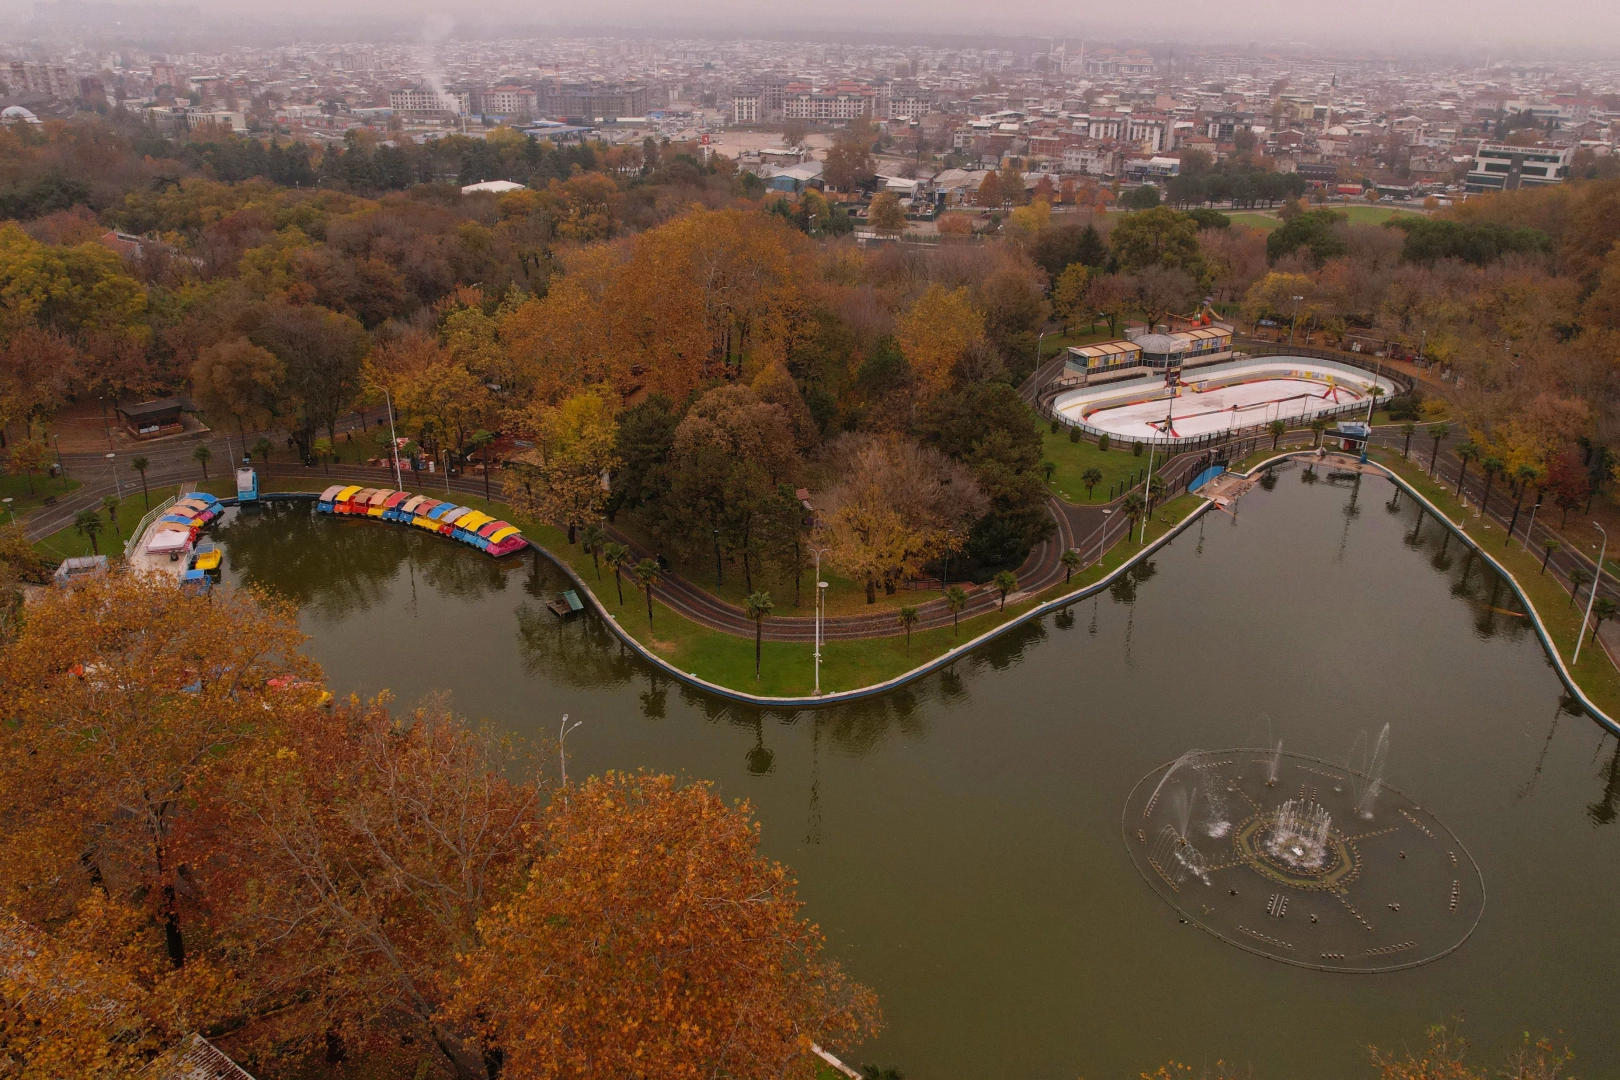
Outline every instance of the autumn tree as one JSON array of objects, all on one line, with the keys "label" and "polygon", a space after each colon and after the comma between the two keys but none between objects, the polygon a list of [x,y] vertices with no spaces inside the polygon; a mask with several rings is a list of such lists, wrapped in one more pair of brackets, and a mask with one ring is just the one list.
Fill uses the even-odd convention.
[{"label": "autumn tree", "polygon": [[480,947],[479,919],[516,886],[544,798],[539,776],[506,741],[449,713],[440,699],[401,717],[390,713],[385,700],[344,706],[329,718],[307,713],[290,726],[282,745],[255,755],[232,785],[230,826],[254,880],[223,873],[215,888],[234,887],[222,929],[254,949],[247,979],[263,1019],[245,1040],[261,1056],[297,1056],[318,1047],[346,1052],[385,1051],[406,1031],[438,1050],[441,1065],[460,1080],[485,1080],[491,1070],[471,1037],[471,1028],[446,1013],[456,982],[466,974],[465,959]]},{"label": "autumn tree", "polygon": [[894,236],[905,231],[906,223],[905,216],[897,194],[886,191],[877,195],[873,200],[868,212],[868,222],[873,231],[882,236]]},{"label": "autumn tree", "polygon": [[860,121],[841,132],[824,155],[823,174],[827,186],[836,191],[850,191],[874,175],[871,160],[872,133],[869,126]]},{"label": "autumn tree", "polygon": [[609,773],[552,800],[536,834],[533,869],[524,889],[480,922],[483,940],[458,990],[455,1014],[479,1026],[487,1047],[498,1048],[510,1075],[529,1078],[761,1076],[814,1075],[809,1043],[839,1047],[875,1032],[880,1022],[874,998],[821,955],[821,935],[802,918],[788,870],[758,855],[759,832],[746,804],[729,808],[705,785],[678,786],[671,778]]},{"label": "autumn tree", "polygon": [[975,306],[966,287],[949,290],[937,283],[930,286],[896,322],[896,334],[905,357],[920,384],[925,397],[931,397],[947,387],[953,379],[956,366],[969,351],[983,339],[985,328],[984,313]]},{"label": "autumn tree", "polygon": [[1157,326],[1169,312],[1187,309],[1197,300],[1196,283],[1186,271],[1156,264],[1145,268],[1136,275],[1136,296],[1146,322],[1151,326]]},{"label": "autumn tree", "polygon": [[959,550],[965,544],[970,526],[987,510],[987,504],[970,472],[937,451],[894,437],[848,434],[829,445],[825,460],[828,475],[839,479],[818,495],[820,539],[830,547],[832,563],[845,575],[864,584],[868,603],[875,603],[879,583],[891,592],[899,581],[918,573],[926,563]]},{"label": "autumn tree", "polygon": [[1125,275],[1112,274],[1099,276],[1093,279],[1088,290],[1089,305],[1109,324],[1110,333],[1117,337],[1120,323],[1136,305],[1136,291],[1134,279]]},{"label": "autumn tree", "polygon": [[1092,278],[1090,272],[1084,264],[1074,262],[1062,272],[1053,288],[1053,312],[1063,321],[1066,333],[1072,333],[1075,326],[1089,316],[1088,293]]},{"label": "autumn tree", "polygon": [[243,338],[231,338],[204,349],[191,369],[192,390],[198,405],[206,412],[216,417],[229,416],[236,421],[239,433],[245,440],[245,427],[250,423],[257,429],[281,412],[285,366],[275,355]]},{"label": "autumn tree", "polygon": [[529,418],[535,445],[533,452],[513,462],[502,489],[515,510],[544,522],[560,522],[567,528],[569,543],[575,542],[578,528],[602,515],[609,495],[608,475],[621,464],[616,449],[617,428],[611,404],[603,393],[586,391],[574,395],[557,406],[541,408]]},{"label": "autumn tree", "polygon": [[0,696],[12,721],[0,731],[0,790],[14,811],[4,819],[9,870],[0,886],[0,902],[29,919],[50,920],[71,911],[92,888],[142,907],[161,934],[169,963],[178,968],[188,961],[188,926],[199,891],[185,868],[208,858],[208,839],[196,826],[197,802],[214,773],[286,711],[306,700],[295,680],[316,675],[315,665],[296,652],[301,640],[289,607],[245,589],[216,590],[209,598],[194,597],[153,576],[116,572],[86,581],[70,591],[48,592],[33,608],[22,632],[0,658]]},{"label": "autumn tree", "polygon": [[993,209],[1001,207],[1004,199],[999,175],[994,171],[988,171],[981,181],[976,193],[976,201],[979,206]]},{"label": "autumn tree", "polygon": [[307,459],[316,429],[324,426],[329,438],[335,438],[336,422],[356,398],[362,361],[368,350],[368,338],[362,325],[351,317],[313,305],[278,305],[266,311],[248,339],[274,355],[283,365],[288,403],[295,419],[290,433]]},{"label": "autumn tree", "polygon": [[13,470],[24,474],[26,478],[29,494],[34,495],[33,475],[48,468],[51,458],[49,446],[40,438],[28,437],[13,442],[8,456],[10,465]]}]

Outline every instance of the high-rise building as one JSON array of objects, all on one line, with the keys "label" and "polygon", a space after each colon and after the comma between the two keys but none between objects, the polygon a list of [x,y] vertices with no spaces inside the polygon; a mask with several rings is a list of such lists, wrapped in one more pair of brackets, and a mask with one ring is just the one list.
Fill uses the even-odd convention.
[{"label": "high-rise building", "polygon": [[37,64],[20,61],[12,61],[7,66],[7,81],[15,93],[42,94],[61,99],[70,99],[75,95],[65,67],[59,65]]}]

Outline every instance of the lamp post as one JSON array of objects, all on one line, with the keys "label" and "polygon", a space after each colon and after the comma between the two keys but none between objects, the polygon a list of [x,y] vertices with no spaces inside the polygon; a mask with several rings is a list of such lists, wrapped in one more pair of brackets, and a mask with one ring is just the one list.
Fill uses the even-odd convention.
[{"label": "lamp post", "polygon": [[53,441],[56,449],[59,471],[64,477],[67,473],[60,449],[59,434],[53,436]]},{"label": "lamp post", "polygon": [[1293,312],[1291,317],[1291,321],[1289,341],[1290,345],[1294,343],[1295,329],[1297,325],[1297,311],[1299,303],[1304,299],[1303,296],[1293,296]]},{"label": "lamp post", "polygon": [[391,395],[386,387],[379,387],[384,393],[388,408],[391,440],[391,452],[396,478],[396,490],[403,490],[402,479],[398,459],[398,445],[395,427],[394,413],[391,402]]},{"label": "lamp post", "polygon": [[115,480],[115,490],[120,501],[122,497],[121,488],[116,468],[114,464],[116,455],[110,451],[105,456],[109,463],[109,468]]},{"label": "lamp post", "polygon": [[1576,648],[1571,661],[1571,667],[1577,664],[1584,639],[1586,626],[1589,621],[1597,590],[1601,582],[1606,551],[1607,535],[1603,527],[1594,521],[1593,525],[1599,530],[1603,537],[1603,541],[1596,567],[1596,572],[1589,591],[1588,603],[1578,635]]},{"label": "lamp post", "polygon": [[825,548],[811,548],[812,553],[815,557],[816,592],[814,622],[814,695],[819,697],[821,693],[819,678],[821,655],[822,622],[824,606],[824,591],[829,584],[821,579],[819,569],[821,558],[831,549]]},{"label": "lamp post", "polygon": [[16,522],[12,497],[4,497],[0,502],[4,504],[10,516],[11,522],[14,526]]},{"label": "lamp post", "polygon": [[1036,354],[1035,353],[1036,371],[1041,367],[1041,349],[1044,338],[1049,333],[1046,331],[1041,331],[1038,336]]}]

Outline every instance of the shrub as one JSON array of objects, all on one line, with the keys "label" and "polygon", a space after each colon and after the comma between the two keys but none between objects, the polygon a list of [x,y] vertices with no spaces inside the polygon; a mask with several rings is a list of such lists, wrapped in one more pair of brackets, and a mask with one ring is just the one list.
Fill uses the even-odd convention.
[{"label": "shrub", "polygon": [[[1081,438],[1081,430],[1077,427],[1072,427],[1069,432],[1069,439],[1071,443],[1078,443]],[[1101,437],[1106,442],[1107,436],[1105,435]]]},{"label": "shrub", "polygon": [[1099,450],[1106,452],[1111,448],[1111,439],[1109,434],[1105,432],[1100,434],[1098,440],[1098,444]]},{"label": "shrub", "polygon": [[1057,418],[1053,418],[1050,423],[1050,431],[1054,434],[1058,433],[1060,426],[1060,422]]},{"label": "shrub", "polygon": [[1139,457],[1144,453],[1144,444],[1139,440],[1133,442],[1132,449],[1133,455]]}]

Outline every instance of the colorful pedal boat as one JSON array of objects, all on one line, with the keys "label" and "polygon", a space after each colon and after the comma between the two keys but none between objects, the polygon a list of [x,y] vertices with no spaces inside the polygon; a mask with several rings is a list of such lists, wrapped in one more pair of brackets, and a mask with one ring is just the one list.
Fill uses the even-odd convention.
[{"label": "colorful pedal boat", "polygon": [[[497,557],[521,550],[527,543],[515,526],[467,506],[386,488],[366,488],[356,485],[334,485],[323,490],[317,500],[317,510],[325,513],[362,515],[414,526],[449,537]],[[177,529],[189,525],[198,528],[210,510],[217,515],[218,508],[187,507],[165,527]]]}]

